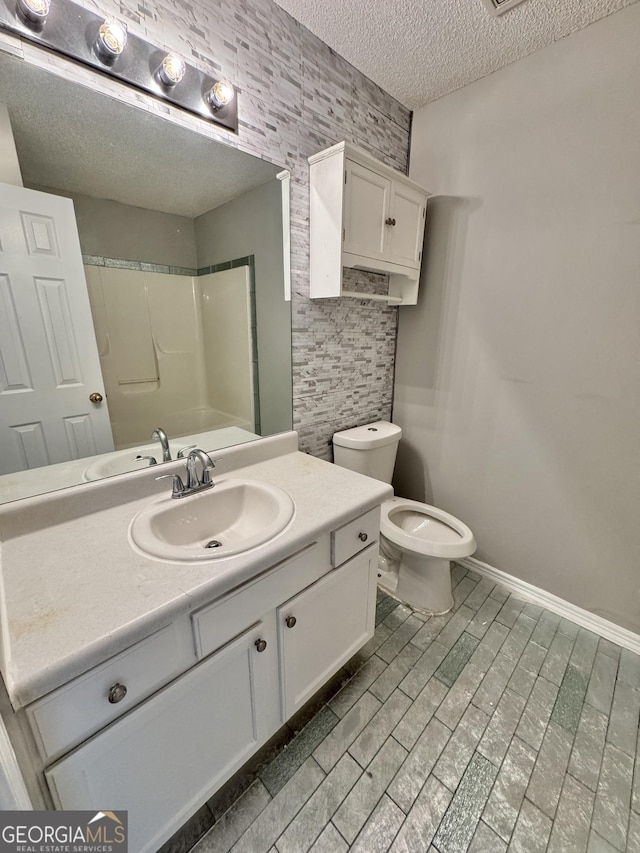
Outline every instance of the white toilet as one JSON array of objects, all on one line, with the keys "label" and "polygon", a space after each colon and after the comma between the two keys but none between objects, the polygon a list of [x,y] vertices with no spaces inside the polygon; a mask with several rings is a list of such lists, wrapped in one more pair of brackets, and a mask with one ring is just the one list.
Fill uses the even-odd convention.
[{"label": "white toilet", "polygon": [[[474,535],[468,527],[452,515],[424,503],[395,497],[382,503],[379,573],[379,586],[386,592],[414,607],[429,613],[440,614],[449,611],[453,604],[451,585],[450,560],[470,556],[476,549]],[[335,433],[333,437],[334,458],[336,464],[391,484],[398,444],[402,434],[400,427],[385,421],[377,422]]]}]

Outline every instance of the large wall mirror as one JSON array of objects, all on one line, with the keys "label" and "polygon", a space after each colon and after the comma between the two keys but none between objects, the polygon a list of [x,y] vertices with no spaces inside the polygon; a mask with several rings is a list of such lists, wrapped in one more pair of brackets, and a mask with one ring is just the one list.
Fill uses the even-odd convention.
[{"label": "large wall mirror", "polygon": [[0,52],[0,140],[4,159],[15,148],[22,180],[0,184],[0,503],[163,462],[161,443],[151,435],[158,427],[167,434],[172,458],[190,444],[214,450],[292,428],[290,304],[285,291],[285,271],[282,172],[276,166]]}]

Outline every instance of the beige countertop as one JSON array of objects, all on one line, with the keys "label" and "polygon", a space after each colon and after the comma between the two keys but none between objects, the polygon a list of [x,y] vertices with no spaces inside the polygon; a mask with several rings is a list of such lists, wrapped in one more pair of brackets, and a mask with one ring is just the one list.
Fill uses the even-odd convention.
[{"label": "beige countertop", "polygon": [[[295,432],[222,451],[213,479],[246,478],[273,484],[288,493],[295,503],[295,515],[285,530],[268,543],[243,554],[197,564],[163,563],[139,555],[129,543],[128,528],[137,511],[168,490],[170,481],[155,482],[156,473],[145,470],[0,507],[0,543],[2,646],[2,673],[11,702],[17,710],[138,641],[179,616],[220,597],[300,550],[320,535],[338,527],[393,495],[390,486],[298,452]],[[181,463],[167,463],[162,473],[181,469]]]}]

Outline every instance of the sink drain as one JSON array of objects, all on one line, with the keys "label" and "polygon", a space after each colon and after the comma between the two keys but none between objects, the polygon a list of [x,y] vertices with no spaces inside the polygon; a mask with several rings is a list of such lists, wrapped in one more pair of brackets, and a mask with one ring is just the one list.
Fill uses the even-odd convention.
[{"label": "sink drain", "polygon": [[217,548],[222,546],[222,544],[220,541],[213,539],[215,540],[211,540],[203,547],[210,549],[212,549]]}]

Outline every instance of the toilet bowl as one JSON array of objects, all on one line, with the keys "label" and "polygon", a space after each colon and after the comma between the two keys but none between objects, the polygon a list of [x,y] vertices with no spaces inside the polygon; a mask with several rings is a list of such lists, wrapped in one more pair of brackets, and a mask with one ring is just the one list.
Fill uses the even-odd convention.
[{"label": "toilet bowl", "polygon": [[[445,511],[421,502],[396,497],[382,503],[378,584],[385,591],[415,608],[431,614],[446,613],[453,605],[451,582],[450,561],[469,556],[476,550],[474,534],[465,524]],[[399,426],[383,421],[373,423],[336,433],[333,437],[334,463],[386,482],[390,483],[401,433]]]},{"label": "toilet bowl", "polygon": [[379,585],[386,591],[417,608],[430,613],[439,614],[447,612],[453,605],[451,586],[450,560],[468,556],[476,550],[474,534],[463,522],[442,510],[424,503],[400,498],[394,498],[383,502],[381,510],[381,558],[379,568]]}]

